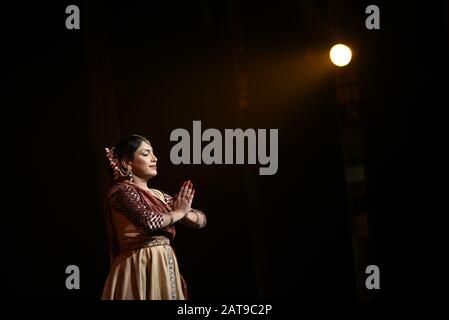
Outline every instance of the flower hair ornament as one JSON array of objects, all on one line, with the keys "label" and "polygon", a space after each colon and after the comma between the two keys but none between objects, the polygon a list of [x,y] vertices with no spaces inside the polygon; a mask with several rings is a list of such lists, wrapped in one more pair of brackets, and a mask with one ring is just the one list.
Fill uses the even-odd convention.
[{"label": "flower hair ornament", "polygon": [[125,170],[114,153],[115,147],[110,148],[112,149],[106,148],[105,149],[106,153],[106,157],[108,158],[110,165],[113,170],[114,174],[114,180],[117,180],[121,178],[127,178],[131,181],[133,181],[132,174],[130,168],[128,168]]}]

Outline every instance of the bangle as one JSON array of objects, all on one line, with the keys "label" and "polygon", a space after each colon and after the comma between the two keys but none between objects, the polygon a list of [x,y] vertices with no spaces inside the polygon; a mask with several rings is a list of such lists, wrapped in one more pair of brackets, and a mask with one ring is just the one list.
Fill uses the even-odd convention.
[{"label": "bangle", "polygon": [[204,213],[202,213],[203,219],[203,223],[198,227],[200,228],[204,227],[206,225],[207,221],[207,219]]},{"label": "bangle", "polygon": [[196,222],[196,224],[199,224],[200,219],[198,213],[196,211],[192,211],[196,216],[197,217]]},{"label": "bangle", "polygon": [[168,214],[170,218],[170,221],[168,226],[169,226],[173,225],[174,221],[173,215],[172,214]]}]

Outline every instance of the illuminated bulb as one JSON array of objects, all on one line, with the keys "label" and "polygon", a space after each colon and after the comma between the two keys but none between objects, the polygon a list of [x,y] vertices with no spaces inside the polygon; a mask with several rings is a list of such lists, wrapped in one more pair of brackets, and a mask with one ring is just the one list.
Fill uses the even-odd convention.
[{"label": "illuminated bulb", "polygon": [[330,58],[333,63],[337,66],[342,67],[348,65],[351,60],[352,56],[351,50],[348,46],[341,44],[337,44],[332,47],[329,53]]}]

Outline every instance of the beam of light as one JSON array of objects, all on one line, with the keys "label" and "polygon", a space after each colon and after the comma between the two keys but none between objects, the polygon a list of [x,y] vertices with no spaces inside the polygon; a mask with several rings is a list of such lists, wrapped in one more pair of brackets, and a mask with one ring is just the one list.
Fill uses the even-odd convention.
[{"label": "beam of light", "polygon": [[337,66],[342,67],[347,65],[351,62],[352,54],[351,49],[347,46],[343,44],[335,44],[331,49],[329,53],[330,58],[332,62],[333,63]]}]

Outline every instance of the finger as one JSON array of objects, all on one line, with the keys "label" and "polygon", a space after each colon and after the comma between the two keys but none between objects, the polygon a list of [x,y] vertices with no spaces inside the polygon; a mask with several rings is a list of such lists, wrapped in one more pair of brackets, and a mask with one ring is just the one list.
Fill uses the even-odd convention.
[{"label": "finger", "polygon": [[186,183],[187,183],[185,180],[181,186],[180,190],[178,194],[178,197],[182,197],[184,192],[185,186],[186,188]]},{"label": "finger", "polygon": [[188,189],[188,181],[187,184],[183,185],[182,196],[182,197],[186,197],[186,196]]},{"label": "finger", "polygon": [[185,196],[188,197],[190,196],[191,190],[191,184],[190,180],[189,180],[186,185],[185,188]]},{"label": "finger", "polygon": [[190,183],[188,187],[187,196],[188,196],[190,197],[192,193],[193,187],[193,183]]},{"label": "finger", "polygon": [[192,193],[189,199],[189,205],[191,205],[193,201],[195,192],[194,188],[192,192]]}]

